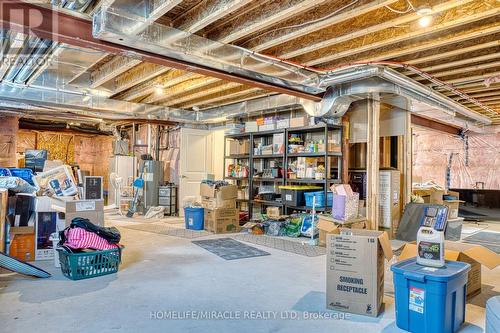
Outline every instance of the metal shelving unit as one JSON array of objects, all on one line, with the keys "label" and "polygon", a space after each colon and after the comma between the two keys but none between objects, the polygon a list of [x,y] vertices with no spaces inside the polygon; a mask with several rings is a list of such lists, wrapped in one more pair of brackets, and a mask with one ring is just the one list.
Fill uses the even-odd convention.
[{"label": "metal shelving unit", "polygon": [[[253,210],[254,205],[282,207],[285,214],[291,211],[303,211],[310,210],[310,207],[300,206],[294,206],[286,205],[281,201],[255,200],[254,183],[260,183],[271,182],[274,184],[289,185],[296,184],[307,184],[322,185],[326,201],[329,185],[341,183],[342,165],[342,152],[328,152],[328,137],[329,131],[339,131],[341,140],[339,144],[342,145],[343,129],[341,125],[317,125],[315,126],[309,126],[250,133],[226,135],[224,141],[224,152],[226,152],[226,139],[248,139],[250,142],[248,154],[240,154],[225,156],[225,159],[248,159],[249,174],[248,178],[232,177],[224,177],[228,180],[241,181],[247,180],[249,188],[249,199],[237,199],[238,202],[247,202],[250,216]],[[325,179],[289,179],[287,174],[289,163],[289,159],[298,157],[312,157],[325,159]],[[289,134],[297,134],[300,133],[324,133],[325,152],[299,153],[288,153],[288,148],[289,144],[288,139]],[[254,155],[254,139],[259,138],[272,136],[274,134],[284,134],[285,153],[281,154]],[[277,178],[262,178],[254,176],[254,161],[259,160],[268,160],[271,159],[282,159],[283,177]],[[337,171],[338,179],[327,179],[330,173],[329,158],[338,157]],[[317,211],[324,211],[328,208],[316,208]],[[224,165],[224,176],[227,172],[225,162]]]}]

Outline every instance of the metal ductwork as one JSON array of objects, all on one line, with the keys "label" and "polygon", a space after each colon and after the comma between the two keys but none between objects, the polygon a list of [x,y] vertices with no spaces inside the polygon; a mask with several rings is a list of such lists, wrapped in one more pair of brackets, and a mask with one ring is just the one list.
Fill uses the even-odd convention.
[{"label": "metal ductwork", "polygon": [[[48,65],[48,57],[57,52],[56,50],[60,47],[59,43],[48,40],[41,39],[37,37],[29,37],[24,40],[22,48],[16,59],[15,63],[9,67],[2,79],[6,81],[13,82],[19,84],[27,84],[35,79]],[[80,12],[84,12],[94,0],[51,0],[52,4],[66,9]],[[10,52],[18,52],[11,47]]]},{"label": "metal ductwork", "polygon": [[[273,112],[284,108],[301,107],[311,116],[322,117],[341,117],[347,112],[351,104],[356,101],[373,97],[373,94],[379,94],[384,102],[399,108],[418,113],[428,113],[434,109],[437,113],[446,113],[450,116],[459,115],[461,119],[458,123],[462,126],[469,123],[473,126],[473,124],[490,125],[491,121],[488,117],[469,110],[457,102],[416,81],[411,79],[396,71],[387,67],[371,65],[362,65],[331,72],[322,80],[322,86],[326,87],[326,92],[321,103],[285,95],[277,95],[204,110],[202,120],[219,119],[224,116],[228,117],[249,116],[268,111]],[[450,121],[456,126],[458,122]]]},{"label": "metal ductwork", "polygon": [[[304,110],[312,116],[326,116],[341,117],[348,109],[351,103],[357,100],[369,98],[374,94],[390,94],[404,97],[412,106],[415,102],[424,103],[430,107],[458,114],[465,118],[487,125],[491,124],[491,120],[487,117],[472,111],[450,98],[445,96],[422,84],[388,67],[369,65],[361,65],[331,72],[322,81],[321,85],[326,86],[327,90],[321,102],[315,102],[307,100],[301,100]],[[412,110],[410,105],[410,111],[419,111]]]}]

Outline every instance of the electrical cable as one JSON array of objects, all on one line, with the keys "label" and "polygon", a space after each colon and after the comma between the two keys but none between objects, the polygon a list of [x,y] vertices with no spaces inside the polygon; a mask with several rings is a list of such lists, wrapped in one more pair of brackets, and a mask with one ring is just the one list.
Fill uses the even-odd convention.
[{"label": "electrical cable", "polygon": [[387,5],[385,6],[384,7],[393,12],[400,14],[405,14],[415,9],[412,4],[409,0],[407,0],[408,6],[408,8],[404,11],[397,10]]}]

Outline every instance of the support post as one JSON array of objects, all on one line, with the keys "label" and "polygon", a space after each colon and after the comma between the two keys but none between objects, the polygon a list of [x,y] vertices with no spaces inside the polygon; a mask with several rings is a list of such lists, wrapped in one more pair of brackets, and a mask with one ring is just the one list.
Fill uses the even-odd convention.
[{"label": "support post", "polygon": [[380,101],[379,94],[373,94],[371,98],[367,100],[367,152],[367,216],[368,228],[372,230],[378,230],[379,216],[379,204],[378,200],[379,186],[380,149],[379,138]]}]

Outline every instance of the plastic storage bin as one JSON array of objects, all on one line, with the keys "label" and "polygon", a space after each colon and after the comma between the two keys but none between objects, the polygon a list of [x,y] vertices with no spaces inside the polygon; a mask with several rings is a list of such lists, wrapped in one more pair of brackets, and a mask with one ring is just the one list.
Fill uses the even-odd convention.
[{"label": "plastic storage bin", "polygon": [[96,277],[115,273],[118,271],[121,258],[121,251],[120,247],[115,249],[89,252],[73,253],[68,252],[64,249],[57,249],[62,273],[68,278],[74,280],[78,280]]},{"label": "plastic storage bin", "polygon": [[0,168],[0,176],[12,176],[12,175],[9,169],[5,168]]},{"label": "plastic storage bin", "polygon": [[185,209],[184,207],[185,223],[185,227],[186,229],[197,230],[204,230],[204,208],[190,207],[186,207]]},{"label": "plastic storage bin", "polygon": [[29,183],[30,185],[34,185],[34,183],[32,179],[33,175],[33,171],[31,169],[25,168],[11,168],[9,169],[12,176],[21,178],[22,179]]},{"label": "plastic storage bin", "polygon": [[411,258],[392,265],[395,294],[396,324],[399,328],[412,332],[427,333],[453,333],[459,330],[465,319],[466,291],[467,275],[471,265],[466,263],[453,261],[446,261],[445,267],[437,268],[423,266],[416,263],[416,258]]},{"label": "plastic storage bin", "polygon": [[280,186],[282,200],[284,204],[292,206],[305,206],[305,198],[304,193],[312,192],[316,192],[322,189],[322,187],[314,186]]},{"label": "plastic storage bin", "polygon": [[[305,201],[305,206],[307,207],[311,207],[312,209],[313,203],[313,197],[316,197],[316,208],[321,208],[325,207],[324,196],[324,192],[322,191],[318,191],[316,192],[306,192],[304,193]],[[327,192],[327,207],[331,207],[333,199],[333,192]]]}]

